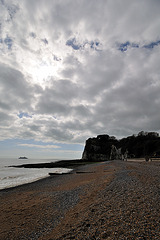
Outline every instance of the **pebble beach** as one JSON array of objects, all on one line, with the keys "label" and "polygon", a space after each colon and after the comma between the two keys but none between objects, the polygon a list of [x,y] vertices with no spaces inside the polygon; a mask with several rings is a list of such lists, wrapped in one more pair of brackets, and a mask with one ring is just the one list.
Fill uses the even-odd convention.
[{"label": "pebble beach", "polygon": [[130,161],[126,162],[120,161],[114,161],[110,162],[105,162],[82,166],[75,170],[70,174],[50,177],[33,183],[24,185],[14,188],[0,191],[0,239],[16,240],[31,239],[47,240],[64,239],[145,239],[160,239],[160,166],[160,161],[145,162],[143,161]]}]

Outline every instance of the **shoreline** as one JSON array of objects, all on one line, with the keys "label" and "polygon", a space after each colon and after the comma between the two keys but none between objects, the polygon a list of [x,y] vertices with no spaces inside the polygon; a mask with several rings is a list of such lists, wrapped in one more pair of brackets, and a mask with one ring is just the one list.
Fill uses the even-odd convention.
[{"label": "shoreline", "polygon": [[102,163],[100,162],[90,162],[79,159],[75,159],[77,160],[61,160],[56,162],[44,163],[29,164],[13,165],[7,167],[24,168],[41,168],[39,169],[48,168],[52,169],[57,168],[69,168],[73,169],[69,172],[68,173],[56,174],[52,176],[49,175],[49,171],[48,174],[48,176],[43,177],[36,180],[34,180],[30,182],[23,183],[15,186],[3,188],[4,189],[0,189],[0,193],[11,191],[11,190],[32,184],[43,181],[43,180],[51,178],[62,177],[62,176],[71,174],[75,173],[76,169],[80,168],[87,165],[93,165],[91,164]]},{"label": "shoreline", "polygon": [[[86,161],[81,159],[75,159],[73,160],[62,160],[54,162],[44,163],[32,163],[34,164],[30,163],[28,164],[12,165],[8,167],[24,168],[59,168],[57,167],[64,168],[69,168],[73,167],[73,168],[84,165],[88,164],[92,164],[97,162]],[[96,161],[99,162],[103,162],[101,161]]]},{"label": "shoreline", "polygon": [[[104,161],[99,161],[95,162],[87,161],[80,159],[74,159],[70,160],[60,160],[55,162],[43,163],[27,164],[13,165],[7,167],[24,168],[54,168],[68,168],[72,169],[70,172],[61,174],[55,174],[54,178],[55,177],[56,177],[64,175],[71,174],[75,172],[76,168],[82,167],[86,165],[90,165],[104,162]],[[31,184],[37,182],[42,181],[51,177],[54,177],[49,175],[49,171],[47,176],[34,180],[33,181],[20,184],[14,185],[16,186],[7,187],[0,189],[0,193],[1,192],[9,191],[15,188],[22,187],[20,186]],[[137,159],[128,159],[128,162],[144,162],[145,160],[144,158],[141,158]],[[105,161],[107,162],[110,162],[110,160]],[[114,161],[113,159],[112,161]]]},{"label": "shoreline", "polygon": [[[89,166],[93,164],[103,163],[105,161],[99,161],[95,162],[87,161],[80,159],[75,159],[71,160],[60,160],[56,162],[42,163],[29,164],[13,165],[7,167],[24,168],[54,168],[68,168],[72,169],[70,172],[66,173],[51,175],[49,173],[51,172],[48,172],[48,174],[49,175],[35,180],[33,180],[33,181],[15,185],[16,186],[7,187],[0,189],[0,193],[2,192],[6,192],[16,188],[18,188],[22,186],[38,182],[53,177],[61,177],[65,175],[71,174],[75,172],[77,168],[82,167],[86,165],[90,165]],[[143,158],[138,158],[134,159],[128,159],[127,162],[145,162],[145,159]],[[110,161],[111,160],[107,160],[106,163],[109,163]],[[111,162],[115,161],[116,160],[112,160]],[[153,161],[156,162],[160,162],[160,161]]]}]

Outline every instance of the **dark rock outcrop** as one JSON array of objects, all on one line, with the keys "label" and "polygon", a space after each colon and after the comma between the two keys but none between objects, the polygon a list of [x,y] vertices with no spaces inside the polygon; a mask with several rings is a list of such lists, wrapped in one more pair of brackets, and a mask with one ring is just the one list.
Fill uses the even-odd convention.
[{"label": "dark rock outcrop", "polygon": [[127,157],[131,157],[131,158],[135,157],[137,158],[149,156],[153,156],[160,157],[160,138],[158,133],[154,132],[145,132],[141,131],[136,135],[129,136],[129,137],[118,140],[114,137],[110,137],[109,135],[97,135],[99,136],[93,138],[89,138],[86,142],[82,157],[83,160],[92,161],[103,161],[116,159],[120,159],[125,160],[126,156],[127,153]]},{"label": "dark rock outcrop", "polygon": [[24,168],[69,168],[73,169],[86,164],[89,162],[83,161],[80,159],[76,159],[74,160],[63,160],[55,162],[45,163],[34,163],[18,165],[12,165],[8,167]]},{"label": "dark rock outcrop", "polygon": [[113,145],[117,144],[118,141],[114,138],[109,136],[110,135],[99,135],[95,138],[89,138],[86,142],[86,143],[82,157],[83,160],[96,161],[105,161],[110,159],[111,150],[112,146]]}]

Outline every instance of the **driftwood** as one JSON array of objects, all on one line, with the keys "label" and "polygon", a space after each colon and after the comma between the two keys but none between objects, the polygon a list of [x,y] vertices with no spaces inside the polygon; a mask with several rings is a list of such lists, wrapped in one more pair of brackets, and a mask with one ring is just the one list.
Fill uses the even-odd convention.
[{"label": "driftwood", "polygon": [[71,174],[71,172],[67,172],[69,173],[49,173],[50,176],[54,176],[61,175]]}]

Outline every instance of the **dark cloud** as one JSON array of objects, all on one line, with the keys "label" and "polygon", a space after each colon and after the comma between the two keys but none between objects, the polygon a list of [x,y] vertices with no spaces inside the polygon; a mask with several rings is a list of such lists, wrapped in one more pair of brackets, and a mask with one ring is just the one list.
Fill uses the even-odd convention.
[{"label": "dark cloud", "polygon": [[33,90],[34,90],[27,82],[24,78],[23,74],[21,72],[9,67],[9,66],[2,64],[0,64],[0,74],[1,72],[0,78],[1,96],[2,102],[1,107],[5,110],[12,109],[13,111],[18,110],[27,109],[31,109],[32,101],[33,97],[34,98],[33,94]]},{"label": "dark cloud", "polygon": [[45,88],[39,97],[39,100],[36,106],[37,112],[37,113],[44,114],[44,113],[49,114],[57,114],[57,113],[65,115],[69,115],[71,110],[70,104],[71,105],[73,100],[77,97],[78,93],[77,85],[68,80],[61,80],[55,81],[53,80],[51,85],[50,86]]},{"label": "dark cloud", "polygon": [[13,117],[1,111],[0,114],[0,118],[1,126],[5,127],[3,126],[5,126],[13,120]]}]

